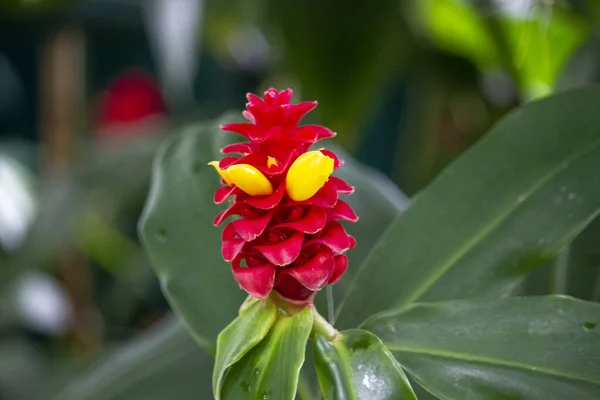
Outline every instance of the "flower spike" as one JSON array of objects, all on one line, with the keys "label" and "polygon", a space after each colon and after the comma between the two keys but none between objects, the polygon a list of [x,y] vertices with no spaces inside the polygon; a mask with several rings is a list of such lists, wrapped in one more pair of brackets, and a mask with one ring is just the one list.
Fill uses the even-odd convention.
[{"label": "flower spike", "polygon": [[356,242],[338,221],[356,222],[358,218],[350,206],[338,197],[352,193],[353,188],[341,179],[331,174],[343,164],[333,152],[324,149],[309,151],[310,146],[319,140],[334,137],[334,133],[325,127],[314,125],[297,126],[302,117],[316,107],[316,102],[290,104],[292,90],[268,89],[262,98],[253,94],[247,94],[248,103],[243,115],[249,122],[222,125],[221,130],[238,133],[248,141],[225,146],[221,152],[228,155],[221,160],[210,162],[222,179],[223,186],[215,192],[215,202],[221,204],[230,198],[231,206],[215,218],[214,225],[220,225],[233,215],[238,218],[226,224],[222,236],[222,253],[225,260],[232,263],[232,271],[237,284],[252,296],[264,299],[274,290],[283,298],[298,304],[311,304],[316,292],[340,279],[349,264],[345,252],[355,246]]}]

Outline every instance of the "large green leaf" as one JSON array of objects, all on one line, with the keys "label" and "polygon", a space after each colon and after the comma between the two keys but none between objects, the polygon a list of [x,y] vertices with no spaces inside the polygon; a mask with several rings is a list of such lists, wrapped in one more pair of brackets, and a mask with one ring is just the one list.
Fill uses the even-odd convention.
[{"label": "large green leaf", "polygon": [[409,382],[400,366],[378,337],[369,332],[357,329],[342,331],[342,337],[331,342],[322,336],[316,336],[315,355],[315,362],[325,400],[359,400],[363,399],[376,400],[388,400],[416,399]]},{"label": "large green leaf", "polygon": [[176,317],[170,317],[142,337],[122,346],[105,356],[82,373],[71,378],[68,384],[56,392],[54,396],[49,396],[48,389],[40,390],[39,399],[74,400],[130,400],[134,399],[159,400],[170,398],[185,400],[208,399],[212,397],[210,379],[213,362],[211,357],[204,353]]},{"label": "large green leaf", "polygon": [[313,317],[309,307],[305,307],[302,311],[293,316],[280,315],[265,339],[231,367],[224,381],[221,393],[221,398],[239,400],[251,399],[262,400],[294,400],[296,393],[300,369],[304,361],[306,344],[312,327]]},{"label": "large green leaf", "polygon": [[213,394],[217,400],[220,398],[220,388],[226,370],[238,361],[267,335],[276,318],[277,311],[274,303],[268,299],[264,301],[256,301],[220,333],[217,340],[217,347],[215,365],[213,376]]},{"label": "large green leaf", "polygon": [[600,95],[600,88],[592,87],[566,93],[528,104],[513,112],[498,124],[481,140],[441,173],[431,185],[415,197],[411,205],[392,225],[355,276],[355,289],[346,300],[347,313],[340,316],[343,326],[354,325],[362,318],[393,305],[404,306],[418,300],[437,300],[509,294],[521,281],[524,275],[537,265],[555,255],[595,218],[600,209],[600,138],[598,131],[600,116],[595,105]]},{"label": "large green leaf", "polygon": [[412,376],[427,389],[443,399],[519,399],[536,400],[567,399],[590,400],[600,398],[600,327],[600,305],[562,296],[544,296],[500,299],[480,299],[449,301],[436,304],[418,304],[396,311],[384,312],[368,320],[363,327],[378,335]]},{"label": "large green leaf", "polygon": [[231,275],[230,266],[222,260],[220,249],[220,230],[212,225],[213,218],[222,208],[213,203],[213,193],[219,185],[219,178],[207,162],[221,157],[219,151],[229,136],[219,131],[218,124],[206,124],[188,128],[170,138],[160,149],[155,159],[151,189],[140,223],[142,240],[160,280],[164,292],[172,306],[183,318],[198,340],[206,346],[213,342],[220,331],[236,316],[238,308],[244,299],[244,294],[237,286]]}]

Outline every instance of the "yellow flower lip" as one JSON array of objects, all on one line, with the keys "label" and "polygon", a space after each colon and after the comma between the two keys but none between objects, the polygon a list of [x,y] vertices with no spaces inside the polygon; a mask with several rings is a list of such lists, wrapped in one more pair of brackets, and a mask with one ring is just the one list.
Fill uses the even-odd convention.
[{"label": "yellow flower lip", "polygon": [[301,155],[294,161],[289,170],[286,177],[286,191],[289,197],[295,201],[302,201],[307,200],[316,194],[317,191],[322,188],[329,178],[333,171],[334,167],[334,160],[330,157],[324,155],[320,150],[307,152]]},{"label": "yellow flower lip", "polygon": [[273,194],[273,188],[271,182],[256,168],[248,164],[236,164],[238,165],[233,165],[227,168],[227,173],[232,183],[246,193],[252,196],[261,196]]},{"label": "yellow flower lip", "polygon": [[225,169],[220,169],[218,161],[212,161],[207,164],[214,167],[219,174],[228,185],[234,185],[246,193],[253,196],[269,195],[273,193],[273,187],[269,180],[256,168],[248,164],[239,164],[233,165]]}]

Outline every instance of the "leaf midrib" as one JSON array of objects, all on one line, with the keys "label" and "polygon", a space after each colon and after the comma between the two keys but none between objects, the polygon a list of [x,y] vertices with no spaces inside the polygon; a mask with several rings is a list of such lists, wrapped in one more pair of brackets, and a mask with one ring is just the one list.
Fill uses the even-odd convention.
[{"label": "leaf midrib", "polygon": [[390,344],[386,344],[391,351],[396,352],[403,352],[408,353],[463,361],[477,363],[506,367],[553,376],[587,383],[595,385],[600,385],[600,381],[594,381],[582,376],[562,372],[553,369],[510,360],[497,359],[489,357],[450,351],[434,348],[428,348],[412,346],[403,346]]},{"label": "leaf midrib", "polygon": [[439,268],[435,270],[425,282],[415,288],[416,289],[401,302],[396,305],[399,307],[403,307],[412,303],[421,297],[428,290],[449,270],[462,258],[480,243],[491,232],[499,226],[516,210],[520,207],[539,189],[548,183],[551,179],[564,170],[571,166],[574,161],[595,150],[600,146],[600,139],[593,141],[591,146],[585,147],[568,158],[553,169],[521,196],[522,200],[511,203],[507,209],[487,224],[470,240],[463,246]]}]

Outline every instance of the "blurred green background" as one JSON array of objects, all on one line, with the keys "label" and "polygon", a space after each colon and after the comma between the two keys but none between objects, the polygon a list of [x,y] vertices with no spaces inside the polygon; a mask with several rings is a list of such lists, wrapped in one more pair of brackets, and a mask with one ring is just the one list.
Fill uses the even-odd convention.
[{"label": "blurred green background", "polygon": [[[593,0],[355,0],[342,1],[220,0],[0,0],[0,399],[117,399],[210,398],[210,389],[196,378],[210,373],[212,361],[175,322],[137,238],[136,226],[148,189],[152,159],[159,143],[172,132],[244,107],[246,92],[261,93],[269,87],[294,88],[294,101],[319,100],[319,107],[306,118],[337,131],[336,144],[346,151],[349,168],[390,200],[387,206],[397,212],[442,169],[506,113],[520,104],[564,90],[597,82],[600,77],[600,2]],[[599,301],[598,273],[600,262],[595,223],[573,244],[571,256],[586,267],[568,292]],[[364,241],[372,244],[390,221],[384,215],[364,216],[370,210],[363,203]],[[528,282],[533,292],[548,284],[541,275]],[[370,249],[366,246],[354,256],[357,261]]]}]

